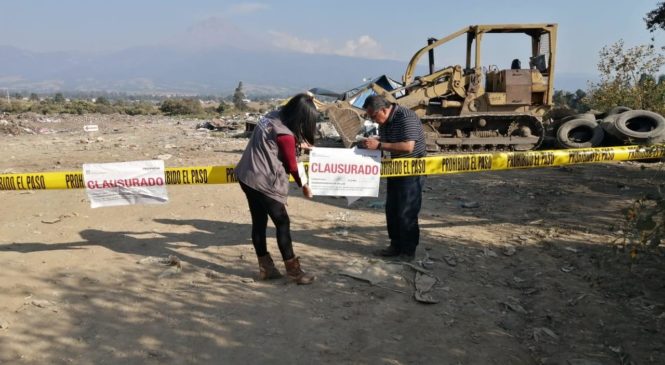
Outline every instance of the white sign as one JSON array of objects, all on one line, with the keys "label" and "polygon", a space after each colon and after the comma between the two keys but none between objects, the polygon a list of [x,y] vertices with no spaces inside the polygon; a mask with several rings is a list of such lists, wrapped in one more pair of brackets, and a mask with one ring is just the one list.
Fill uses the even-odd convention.
[{"label": "white sign", "polygon": [[148,161],[137,161],[117,163],[89,164],[83,164],[83,176],[86,189],[92,208],[136,204],[161,204],[169,202],[166,189],[164,161],[160,160],[150,160]]},{"label": "white sign", "polygon": [[310,154],[309,175],[309,185],[314,195],[342,196],[351,197],[378,197],[379,189],[381,166],[381,154],[379,150],[328,148],[317,148],[312,149]]},{"label": "white sign", "polygon": [[308,180],[307,170],[303,162],[299,162],[298,164],[297,162],[298,172],[299,176],[303,185],[308,184],[309,181]]},{"label": "white sign", "polygon": [[94,132],[99,130],[98,125],[90,124],[92,125],[84,125],[83,127],[84,131],[89,132]]}]

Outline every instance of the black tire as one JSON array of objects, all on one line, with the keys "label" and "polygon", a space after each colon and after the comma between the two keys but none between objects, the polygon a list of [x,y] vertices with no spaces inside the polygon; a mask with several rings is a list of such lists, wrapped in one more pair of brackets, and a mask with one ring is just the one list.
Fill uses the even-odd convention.
[{"label": "black tire", "polygon": [[617,118],[617,115],[606,116],[603,120],[602,119],[599,123],[605,132],[608,134],[618,138],[623,137],[620,133],[618,133],[615,127],[615,122]]},{"label": "black tire", "polygon": [[585,119],[575,119],[563,123],[557,131],[556,135],[557,143],[564,148],[586,148],[599,146],[602,142],[605,134],[603,129],[596,121],[592,121]]},{"label": "black tire", "polygon": [[562,124],[568,121],[576,119],[581,119],[593,121],[596,121],[596,117],[594,114],[590,113],[584,113],[580,114],[577,114],[565,117],[560,120],[561,124]]},{"label": "black tire", "polygon": [[594,122],[596,121],[596,118],[594,114],[590,113],[583,113],[581,114],[570,115],[555,121],[553,124],[553,128],[554,134],[556,134],[559,128],[564,124],[569,121],[577,119],[581,119],[588,120]]},{"label": "black tire", "polygon": [[605,137],[603,145],[608,146],[616,146],[625,144],[625,137],[617,131],[614,124],[617,117],[617,114],[607,117],[599,122],[599,124],[605,132]]},{"label": "black tire", "polygon": [[607,112],[605,116],[608,116],[620,114],[632,110],[631,108],[623,106],[616,106],[618,107],[614,107]]},{"label": "black tire", "polygon": [[606,112],[602,112],[595,110],[591,110],[586,113],[593,114],[596,120],[600,120],[604,119],[607,115],[607,113]]},{"label": "black tire", "polygon": [[631,110],[619,114],[614,122],[614,127],[618,133],[624,136],[625,139],[630,139],[638,141],[652,140],[661,138],[665,132],[665,118],[659,114],[650,111],[642,110]]}]

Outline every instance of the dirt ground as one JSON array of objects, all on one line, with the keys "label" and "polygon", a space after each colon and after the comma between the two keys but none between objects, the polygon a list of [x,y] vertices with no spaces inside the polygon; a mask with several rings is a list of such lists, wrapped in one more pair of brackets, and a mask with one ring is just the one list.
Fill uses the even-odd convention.
[{"label": "dirt ground", "polygon": [[[664,255],[643,256],[630,267],[627,253],[611,244],[623,207],[664,184],[662,163],[641,164],[631,162],[428,177],[421,217],[421,242],[417,255],[439,280],[431,293],[438,304],[422,304],[413,299],[414,270],[407,265],[375,285],[340,274],[350,267],[382,267],[370,252],[387,244],[382,198],[362,199],[347,208],[345,199],[328,197],[305,199],[294,185],[288,205],[296,254],[300,256],[303,268],[319,276],[312,286],[299,286],[282,281],[256,282],[257,266],[250,240],[250,217],[244,196],[237,185],[169,186],[169,204],[91,209],[84,190],[0,191],[0,364],[573,364],[665,364],[665,284]],[[80,171],[83,163],[165,158],[168,167],[234,164],[248,141],[222,132],[198,131],[194,126],[201,121],[158,117],[95,116],[59,117],[38,121],[34,117],[23,120],[21,125],[40,132],[32,135],[23,130],[0,130],[2,149],[0,172]],[[171,255],[181,259],[181,271],[154,261]],[[273,229],[269,226],[269,249],[278,256]],[[91,123],[99,124],[100,132],[84,133],[82,126]]]}]

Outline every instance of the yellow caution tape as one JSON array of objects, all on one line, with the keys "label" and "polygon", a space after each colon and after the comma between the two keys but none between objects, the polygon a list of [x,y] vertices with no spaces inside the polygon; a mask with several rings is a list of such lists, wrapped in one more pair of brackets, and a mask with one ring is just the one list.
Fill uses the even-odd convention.
[{"label": "yellow caution tape", "polygon": [[[382,162],[381,177],[390,177],[424,175],[435,175],[455,173],[489,171],[548,167],[574,164],[659,158],[665,157],[665,145],[655,145],[651,146],[627,146],[543,151],[506,152],[452,155],[443,155],[428,157],[385,160]],[[0,174],[0,190],[26,190],[71,189],[85,188],[83,172],[62,172],[29,173],[19,174]],[[227,166],[209,166],[166,168],[165,172],[167,185],[188,185],[237,183],[233,165]]]},{"label": "yellow caution tape", "polygon": [[412,159],[398,159],[383,161],[382,166],[381,177],[389,177],[419,175],[433,175],[454,173],[488,171],[545,167],[597,162],[620,161],[659,158],[665,156],[665,145],[655,145],[651,146],[628,146],[540,151],[507,152],[455,155],[444,155]]},{"label": "yellow caution tape", "polygon": [[[0,174],[0,190],[34,190],[57,189],[74,189],[85,188],[83,172],[54,172],[19,174]],[[165,168],[166,185],[183,185],[214,184],[237,183],[234,173],[234,165],[228,166],[205,166],[193,167]]]}]

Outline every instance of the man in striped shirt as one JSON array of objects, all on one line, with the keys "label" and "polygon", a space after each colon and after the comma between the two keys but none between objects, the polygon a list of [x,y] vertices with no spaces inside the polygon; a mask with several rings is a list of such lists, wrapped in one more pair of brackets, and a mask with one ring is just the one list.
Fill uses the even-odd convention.
[{"label": "man in striped shirt", "polygon": [[[388,178],[386,204],[385,208],[388,234],[390,239],[389,246],[375,252],[378,256],[387,257],[393,257],[400,256],[404,259],[410,260],[415,257],[416,248],[419,243],[419,232],[418,215],[421,207],[424,176],[405,176]],[[424,157],[426,153],[426,145],[422,123],[415,113],[410,109],[391,103],[381,96],[377,95],[372,95],[365,100],[363,107],[368,117],[379,124],[379,138],[367,138],[360,143],[362,147],[390,152],[392,158],[409,158]]]}]

